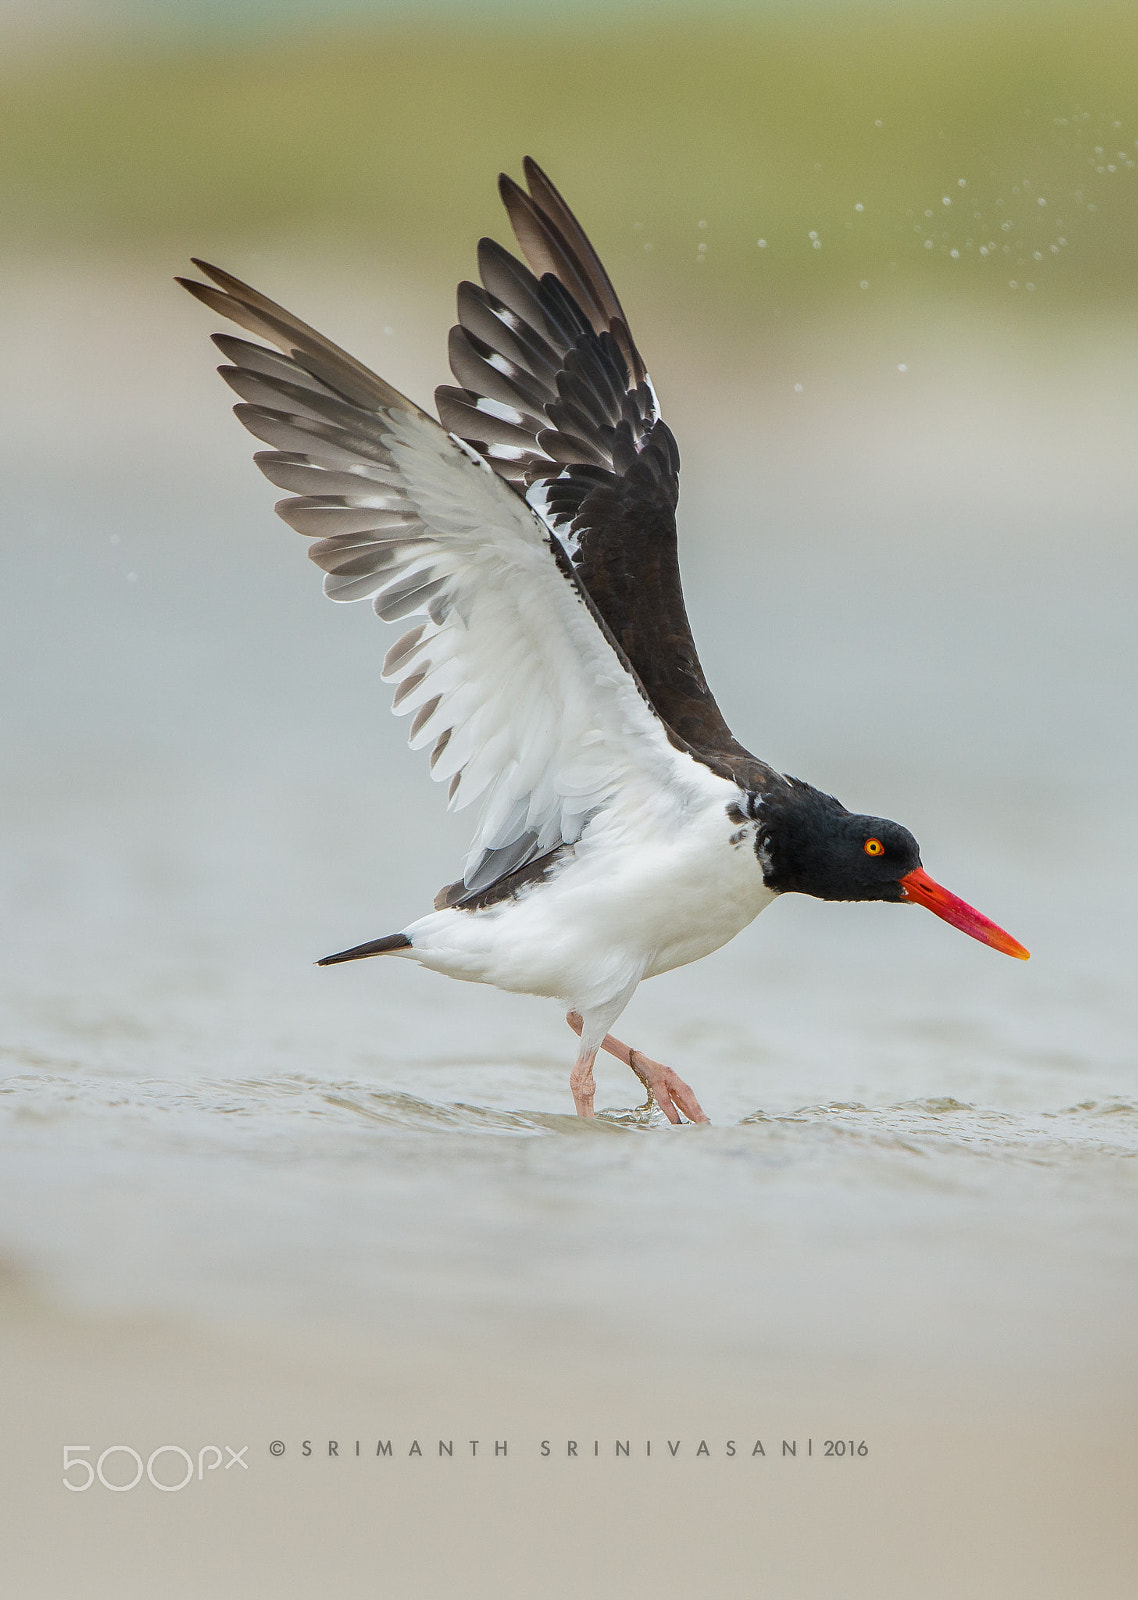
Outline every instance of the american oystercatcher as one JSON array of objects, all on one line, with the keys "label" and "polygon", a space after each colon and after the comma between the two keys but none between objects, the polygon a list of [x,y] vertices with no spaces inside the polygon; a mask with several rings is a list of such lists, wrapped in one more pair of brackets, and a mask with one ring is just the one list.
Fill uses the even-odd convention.
[{"label": "american oystercatcher", "polygon": [[433,779],[447,783],[450,808],[478,805],[476,832],[460,879],[439,891],[432,911],[400,931],[323,958],[322,966],[388,953],[456,978],[559,1000],[581,1041],[570,1081],[578,1115],[593,1116],[595,1054],[603,1048],[630,1066],[671,1122],[708,1120],[678,1074],[608,1034],[641,980],[696,960],[725,944],[781,893],[804,893],[824,900],[916,903],[1004,954],[1027,959],[1021,944],[927,876],[913,835],[893,821],[851,813],[835,798],[756,759],[732,737],[704,678],[686,615],[677,562],[678,451],[610,280],[577,220],[539,166],[525,160],[526,191],[504,174],[498,187],[527,266],[489,238],[478,244],[479,284],[462,282],[448,356],[458,386],[436,390],[439,422],[319,333],[226,272],[195,260],[210,283],[179,279],[193,296],[275,348],[217,333],[239,420],[271,449],[254,456],[264,475],[289,494],[275,509],[305,537],[332,600],[370,600],[384,622],[421,617],[387,652],[382,676],[396,685],[392,709],[411,718],[410,747],[428,748]]}]

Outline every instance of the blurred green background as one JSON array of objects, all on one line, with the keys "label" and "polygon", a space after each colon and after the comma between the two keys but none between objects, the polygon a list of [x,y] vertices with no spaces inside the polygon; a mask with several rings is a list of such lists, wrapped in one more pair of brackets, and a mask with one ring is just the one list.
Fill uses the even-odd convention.
[{"label": "blurred green background", "polygon": [[475,236],[503,229],[492,179],[530,152],[546,166],[601,243],[619,284],[634,268],[640,291],[761,319],[793,299],[841,304],[916,292],[1094,306],[1130,297],[1138,239],[1138,6],[1094,3],[979,7],[950,4],[621,8],[453,5],[320,8],[262,2],[248,7],[87,7],[38,27],[29,7],[0,68],[0,182],[7,247],[85,250],[160,246],[209,253],[255,242],[333,241],[433,275],[468,275]]}]

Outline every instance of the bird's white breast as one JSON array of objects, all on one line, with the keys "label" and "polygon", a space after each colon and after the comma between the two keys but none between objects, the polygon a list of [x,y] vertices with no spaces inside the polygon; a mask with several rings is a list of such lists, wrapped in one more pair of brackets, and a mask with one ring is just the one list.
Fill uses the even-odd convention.
[{"label": "bird's white breast", "polygon": [[647,814],[643,805],[633,814],[615,810],[593,820],[574,849],[546,880],[523,889],[516,897],[476,912],[452,909],[428,915],[405,930],[413,943],[407,955],[438,972],[511,990],[555,997],[585,1011],[630,991],[639,980],[694,961],[724,945],[772,900],[754,852],[753,823],[741,828],[727,816],[727,805],[739,796],[735,786],[701,769],[705,776],[680,805],[674,795],[662,795]]}]

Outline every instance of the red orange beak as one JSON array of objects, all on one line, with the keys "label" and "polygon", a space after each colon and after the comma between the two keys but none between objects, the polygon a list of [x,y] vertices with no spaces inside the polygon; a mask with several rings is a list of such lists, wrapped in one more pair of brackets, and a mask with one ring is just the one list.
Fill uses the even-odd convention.
[{"label": "red orange beak", "polygon": [[1030,952],[992,921],[938,884],[920,867],[900,879],[904,899],[923,905],[943,920],[977,940],[1017,959],[1027,960]]}]

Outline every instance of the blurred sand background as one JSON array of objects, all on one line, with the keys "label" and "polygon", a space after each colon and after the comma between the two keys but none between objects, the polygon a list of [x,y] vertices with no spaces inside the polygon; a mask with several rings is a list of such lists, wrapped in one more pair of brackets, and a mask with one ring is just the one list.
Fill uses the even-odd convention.
[{"label": "blurred sand background", "polygon": [[[0,1499],[6,1580],[20,1596],[684,1596],[1120,1599],[1134,1594],[1138,859],[1133,835],[1138,367],[1138,17],[1129,7],[889,5],[538,8],[101,5],[6,11],[0,123],[3,546],[0,780]],[[570,1037],[552,1008],[376,964],[317,973],[314,956],[406,922],[452,874],[466,836],[405,746],[377,675],[386,637],[370,612],[330,606],[255,470],[213,368],[212,320],[169,284],[194,252],[248,277],[422,400],[445,378],[445,333],[479,233],[505,238],[493,178],[534,153],[579,210],[619,289],[683,453],[683,568],[703,663],[738,736],[784,768],[915,828],[930,870],[1033,948],[1022,968],[922,917],[786,902],[713,959],[640,990],[626,1032],[693,1079],[716,1126],[676,1133],[629,1124],[629,1075],[606,1065],[599,1101],[619,1111],[588,1131],[566,1116]],[[62,1446],[249,1444],[249,1465],[173,1493],[62,1488]],[[864,1459],[800,1458],[836,1436],[869,1440]]]}]

